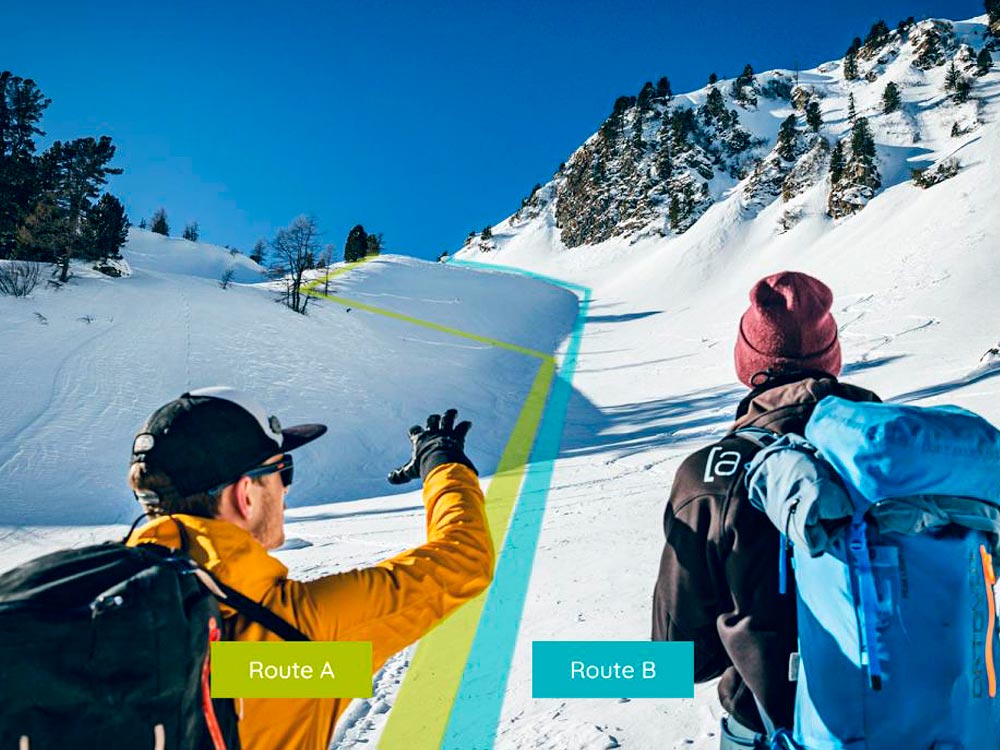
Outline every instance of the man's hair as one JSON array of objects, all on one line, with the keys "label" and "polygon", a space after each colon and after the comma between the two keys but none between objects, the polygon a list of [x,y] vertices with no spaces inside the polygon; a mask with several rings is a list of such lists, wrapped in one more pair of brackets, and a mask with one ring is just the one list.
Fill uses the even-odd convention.
[{"label": "man's hair", "polygon": [[[147,516],[160,516],[172,514],[184,514],[214,519],[218,514],[221,493],[202,492],[186,496],[182,496],[168,475],[162,472],[147,469],[145,463],[139,462],[131,465],[129,473],[129,484],[133,491],[140,493],[144,491],[154,493],[158,501],[138,499]],[[250,480],[258,485],[263,484],[263,477],[254,477]]]}]

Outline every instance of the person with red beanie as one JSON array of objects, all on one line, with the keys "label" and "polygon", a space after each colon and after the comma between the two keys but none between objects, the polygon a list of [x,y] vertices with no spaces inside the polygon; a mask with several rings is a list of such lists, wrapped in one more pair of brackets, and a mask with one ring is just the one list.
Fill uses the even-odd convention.
[{"label": "person with red beanie", "polygon": [[828,394],[855,401],[879,401],[873,392],[837,381],[842,364],[837,325],[831,313],[833,292],[819,280],[804,273],[787,271],[761,278],[750,291],[750,305],[740,320],[733,357],[738,379],[752,391],[737,406],[734,424],[722,439],[688,456],[676,473],[664,515],[665,542],[653,597],[652,640],[693,642],[695,681],[702,682],[719,677],[718,696],[727,715],[722,721],[722,749],[753,747],[776,726],[793,726],[795,684],[790,678],[797,637],[794,587],[783,596],[778,590],[779,534],[765,514],[752,506],[742,480],[744,467],[760,447],[735,431],[752,427],[801,435],[816,404]]}]

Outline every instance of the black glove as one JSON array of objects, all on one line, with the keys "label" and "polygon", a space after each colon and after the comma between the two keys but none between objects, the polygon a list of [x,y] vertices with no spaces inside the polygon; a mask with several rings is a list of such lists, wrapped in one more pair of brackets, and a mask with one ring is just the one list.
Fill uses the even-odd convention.
[{"label": "black glove", "polygon": [[418,477],[423,480],[431,470],[443,464],[452,463],[459,463],[468,467],[478,474],[476,468],[464,452],[464,442],[472,422],[464,421],[455,426],[457,410],[449,409],[443,415],[433,414],[427,418],[425,429],[415,424],[408,432],[413,448],[409,462],[389,473],[388,480],[390,484],[403,484]]}]

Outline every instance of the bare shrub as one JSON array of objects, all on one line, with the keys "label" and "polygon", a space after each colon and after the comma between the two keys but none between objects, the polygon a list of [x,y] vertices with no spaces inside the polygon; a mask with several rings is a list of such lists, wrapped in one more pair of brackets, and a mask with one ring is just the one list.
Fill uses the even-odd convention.
[{"label": "bare shrub", "polygon": [[10,261],[8,262],[0,262],[0,295],[19,297],[26,297],[32,293],[39,281],[40,269],[40,264],[36,262],[24,261]]},{"label": "bare shrub", "polygon": [[235,267],[229,267],[224,270],[218,282],[221,289],[227,289],[229,285],[232,281],[235,274]]}]

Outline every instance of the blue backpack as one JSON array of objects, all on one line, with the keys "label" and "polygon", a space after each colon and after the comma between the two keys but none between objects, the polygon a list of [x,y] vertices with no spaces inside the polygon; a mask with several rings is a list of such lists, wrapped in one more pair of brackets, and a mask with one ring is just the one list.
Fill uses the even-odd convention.
[{"label": "blue backpack", "polygon": [[[799,642],[798,662],[789,667],[797,676],[794,743],[808,750],[977,750],[1000,747],[1000,702],[997,698],[996,662],[1000,651],[994,590],[993,558],[1000,550],[1000,432],[982,417],[953,406],[929,408],[849,401],[831,396],[820,401],[806,427],[805,437],[738,433],[764,446],[747,467],[746,481],[751,501],[767,514],[783,535],[779,571],[784,591],[789,545],[796,583]],[[788,745],[787,733],[778,731],[778,739]]]}]

